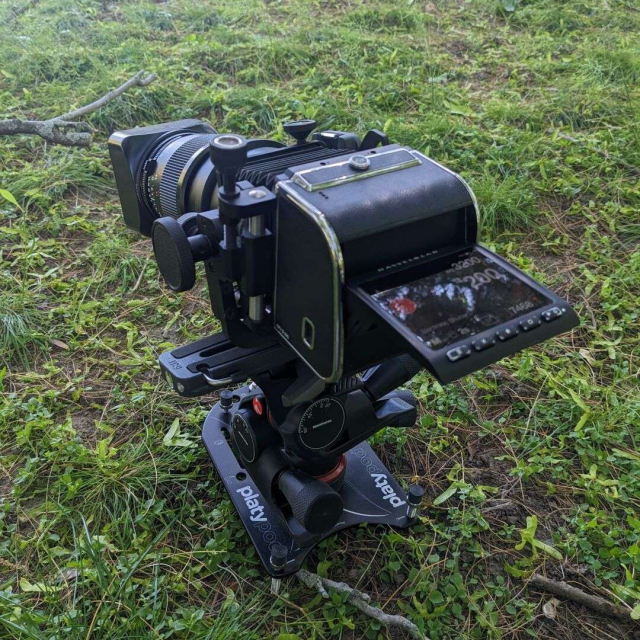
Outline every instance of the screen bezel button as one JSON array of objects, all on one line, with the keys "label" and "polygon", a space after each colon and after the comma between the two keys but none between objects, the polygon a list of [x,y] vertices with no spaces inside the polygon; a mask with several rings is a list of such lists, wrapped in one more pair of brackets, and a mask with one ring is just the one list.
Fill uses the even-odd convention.
[{"label": "screen bezel button", "polygon": [[496,336],[501,342],[505,342],[512,339],[516,337],[520,333],[516,327],[504,327],[506,328],[496,331]]},{"label": "screen bezel button", "polygon": [[541,320],[539,316],[535,315],[530,317],[525,320],[520,321],[519,326],[522,331],[527,332],[534,330],[541,326]]},{"label": "screen bezel button", "polygon": [[448,350],[446,354],[448,359],[452,362],[456,362],[465,358],[471,355],[471,349],[466,345],[462,345]]},{"label": "screen bezel button", "polygon": [[483,337],[475,340],[471,343],[475,351],[478,352],[483,351],[492,347],[495,345],[495,340],[490,337]]},{"label": "screen bezel button", "polygon": [[551,322],[560,318],[563,314],[563,310],[559,307],[554,307],[545,311],[540,314],[543,319],[547,322]]}]

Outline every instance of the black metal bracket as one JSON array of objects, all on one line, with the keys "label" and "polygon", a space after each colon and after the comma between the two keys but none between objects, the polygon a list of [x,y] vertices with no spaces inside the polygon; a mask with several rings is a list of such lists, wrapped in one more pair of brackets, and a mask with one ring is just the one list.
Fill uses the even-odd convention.
[{"label": "black metal bracket", "polygon": [[222,387],[245,381],[265,371],[298,358],[293,351],[279,343],[263,340],[260,346],[252,348],[242,348],[236,346],[228,340],[224,334],[218,333],[160,355],[159,362],[165,378],[178,394],[184,397],[193,397],[210,393]]}]

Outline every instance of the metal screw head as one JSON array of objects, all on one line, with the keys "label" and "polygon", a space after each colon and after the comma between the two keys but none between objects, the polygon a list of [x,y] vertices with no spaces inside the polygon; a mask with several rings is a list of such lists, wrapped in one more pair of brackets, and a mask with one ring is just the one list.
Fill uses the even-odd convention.
[{"label": "metal screw head", "polygon": [[368,169],[370,165],[370,159],[363,155],[353,155],[349,160],[349,166],[353,169],[360,171]]},{"label": "metal screw head", "polygon": [[258,189],[252,189],[249,193],[248,195],[253,198],[256,199],[260,199],[264,198],[267,194],[262,190]]},{"label": "metal screw head", "polygon": [[181,393],[185,391],[185,388],[183,384],[182,383],[178,383],[176,386],[178,391]]}]

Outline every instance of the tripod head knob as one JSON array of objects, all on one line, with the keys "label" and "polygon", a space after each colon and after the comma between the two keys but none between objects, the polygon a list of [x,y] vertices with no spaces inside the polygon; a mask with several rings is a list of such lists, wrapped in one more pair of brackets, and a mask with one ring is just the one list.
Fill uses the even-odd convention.
[{"label": "tripod head knob", "polygon": [[223,188],[223,192],[226,197],[234,197],[238,192],[236,188],[236,182],[240,173],[247,161],[247,141],[244,137],[237,134],[221,134],[216,136],[210,141],[209,148],[209,152],[210,158],[219,176]]},{"label": "tripod head knob", "polygon": [[343,502],[341,496],[327,484],[318,480],[299,471],[285,470],[278,479],[278,486],[288,501],[296,520],[309,532],[313,534],[321,534],[329,532],[338,521],[343,511]]}]

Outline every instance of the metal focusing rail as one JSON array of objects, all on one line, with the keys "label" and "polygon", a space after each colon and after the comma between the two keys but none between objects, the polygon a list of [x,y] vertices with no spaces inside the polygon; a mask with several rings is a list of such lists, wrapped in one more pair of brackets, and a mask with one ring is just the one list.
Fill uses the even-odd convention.
[{"label": "metal focusing rail", "polygon": [[159,361],[165,378],[178,394],[184,397],[194,397],[210,393],[216,389],[245,381],[252,376],[291,361],[297,357],[293,351],[276,342],[268,342],[258,347],[246,349],[235,346],[221,332],[160,355]]}]

